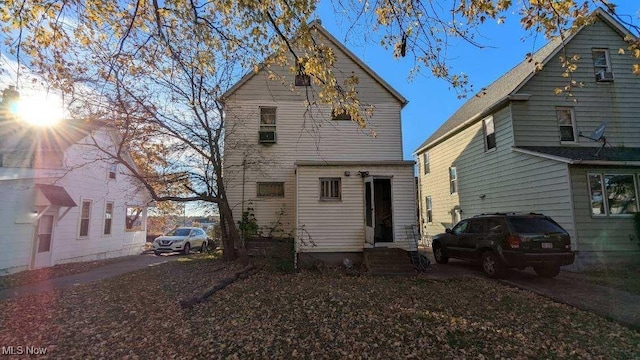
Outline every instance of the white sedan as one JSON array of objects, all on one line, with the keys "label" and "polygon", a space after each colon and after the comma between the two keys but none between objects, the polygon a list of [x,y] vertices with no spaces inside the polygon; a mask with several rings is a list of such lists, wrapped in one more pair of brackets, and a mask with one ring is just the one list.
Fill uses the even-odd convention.
[{"label": "white sedan", "polygon": [[203,253],[207,248],[207,235],[203,229],[195,227],[180,227],[174,229],[168,233],[155,239],[153,243],[153,250],[156,255],[160,255],[161,253],[180,252],[184,254],[189,254],[192,249],[198,249]]}]

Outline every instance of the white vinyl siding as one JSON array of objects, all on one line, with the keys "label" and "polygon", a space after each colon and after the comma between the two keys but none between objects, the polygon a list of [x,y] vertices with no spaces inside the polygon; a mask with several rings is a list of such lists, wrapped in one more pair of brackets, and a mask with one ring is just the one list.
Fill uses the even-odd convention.
[{"label": "white vinyl siding", "polygon": [[[577,132],[589,135],[606,120],[607,124],[605,135],[608,141],[618,146],[633,147],[640,147],[640,122],[637,117],[640,112],[640,102],[637,97],[640,92],[640,78],[631,72],[634,60],[630,53],[620,54],[616,51],[610,51],[610,65],[616,76],[615,82],[595,82],[592,55],[592,48],[626,49],[628,45],[621,36],[602,22],[598,21],[580,31],[566,47],[566,54],[579,55],[578,68],[572,74],[572,80],[584,83],[583,87],[574,87],[571,97],[555,95],[554,89],[564,87],[569,80],[561,76],[563,69],[558,59],[562,52],[556,55],[526,84],[517,93],[532,95],[528,101],[512,102],[513,110],[515,141],[515,146],[558,146],[561,140],[555,111],[556,107],[573,107],[575,119],[577,119]],[[601,144],[583,137],[576,137],[576,145],[598,148]]]},{"label": "white vinyl siding", "polygon": [[[343,252],[362,251],[365,241],[364,180],[357,172],[366,169],[371,176],[391,178],[394,243],[389,243],[392,247],[407,248],[406,226],[415,225],[415,198],[413,166],[409,165],[380,166],[363,164],[359,166],[297,166],[298,189],[298,204],[297,245],[300,252]],[[340,201],[318,201],[321,189],[318,185],[318,178],[341,178],[342,196]],[[351,176],[344,176],[345,172],[349,172]]]}]

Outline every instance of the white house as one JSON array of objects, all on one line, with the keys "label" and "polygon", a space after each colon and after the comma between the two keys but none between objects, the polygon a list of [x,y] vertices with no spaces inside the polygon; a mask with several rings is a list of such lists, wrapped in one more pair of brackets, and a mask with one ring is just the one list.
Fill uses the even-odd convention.
[{"label": "white house", "polygon": [[[632,35],[628,30],[604,11],[599,8],[594,14],[594,23],[583,27],[565,40],[564,51],[561,39],[554,39],[534,54],[532,61],[523,61],[487,87],[481,96],[473,96],[415,151],[419,159],[419,181],[421,224],[423,233],[429,237],[442,232],[460,219],[487,212],[536,212],[551,216],[571,234],[573,250],[578,252],[576,266],[587,266],[638,257],[638,234],[634,231],[633,213],[640,209],[640,123],[639,110],[640,78],[630,71],[636,61],[628,52],[618,51],[629,47],[624,37]],[[562,76],[565,69],[559,59],[563,56],[580,58],[571,79],[582,85],[574,87],[571,97],[555,94],[555,89],[564,87],[570,79]],[[535,71],[537,62],[543,65],[542,71]]]},{"label": "white house", "polygon": [[309,109],[305,105],[309,88],[305,81],[295,81],[287,67],[272,68],[277,74],[275,81],[265,69],[247,74],[225,94],[226,133],[224,171],[228,198],[236,220],[241,220],[243,212],[251,211],[264,235],[290,235],[296,238],[296,252],[300,261],[330,261],[350,257],[358,261],[365,248],[384,247],[409,248],[405,227],[415,225],[414,161],[402,161],[401,110],[408,101],[316,22],[311,28],[315,40],[332,48],[337,58],[335,67],[339,83],[353,73],[359,79],[357,89],[361,103],[371,105],[375,109],[367,125],[368,130],[374,130],[378,136],[372,136],[348,118],[333,115],[331,106],[320,106]]},{"label": "white house", "polygon": [[91,146],[95,141],[104,146],[113,146],[113,134],[104,127],[102,123],[79,121],[65,121],[52,128],[41,128],[21,123],[10,117],[0,115],[0,235],[0,274],[45,267],[68,262],[87,261],[140,253],[146,240],[146,210],[150,200],[146,192],[128,176],[124,166],[112,163],[103,157],[96,148]]}]

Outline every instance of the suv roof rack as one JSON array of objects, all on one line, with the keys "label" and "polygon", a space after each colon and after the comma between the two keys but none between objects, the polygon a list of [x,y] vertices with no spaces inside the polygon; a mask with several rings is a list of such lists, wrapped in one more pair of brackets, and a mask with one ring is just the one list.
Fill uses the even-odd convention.
[{"label": "suv roof rack", "polygon": [[483,213],[473,216],[474,217],[489,216],[493,215],[508,216],[517,216],[528,215],[545,216],[544,214],[532,212],[527,213],[523,212],[522,213],[514,212],[497,212],[493,213]]}]

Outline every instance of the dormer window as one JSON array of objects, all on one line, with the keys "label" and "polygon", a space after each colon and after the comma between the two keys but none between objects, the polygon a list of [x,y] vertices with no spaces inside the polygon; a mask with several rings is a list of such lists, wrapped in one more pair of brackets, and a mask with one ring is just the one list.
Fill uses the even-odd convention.
[{"label": "dormer window", "polygon": [[310,76],[306,74],[300,73],[295,75],[295,86],[310,86],[311,82],[310,80]]}]

